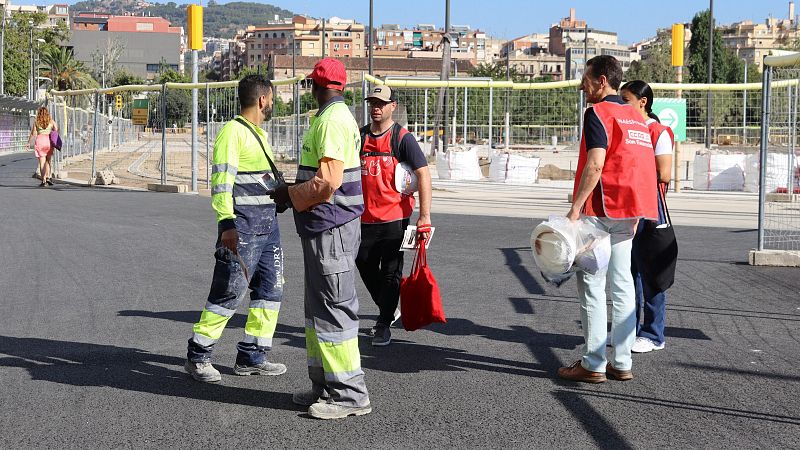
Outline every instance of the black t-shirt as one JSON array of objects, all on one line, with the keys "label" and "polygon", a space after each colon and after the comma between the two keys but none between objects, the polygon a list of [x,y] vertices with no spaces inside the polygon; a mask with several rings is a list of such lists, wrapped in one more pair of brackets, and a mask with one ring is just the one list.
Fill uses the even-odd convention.
[{"label": "black t-shirt", "polygon": [[[412,133],[408,132],[403,137],[398,146],[398,161],[407,163],[411,166],[412,170],[416,170],[420,168],[429,166],[427,160],[419,145],[415,139]],[[390,127],[386,132],[376,135],[370,132],[369,137],[376,139],[378,139],[386,135],[392,128]]]},{"label": "black t-shirt", "polygon": [[[608,145],[606,131],[604,126],[592,107],[590,107],[585,111],[584,118],[584,133],[586,144],[586,149],[599,148],[608,149]],[[602,100],[621,104],[625,104],[625,103],[621,96],[617,95],[608,95]]]}]

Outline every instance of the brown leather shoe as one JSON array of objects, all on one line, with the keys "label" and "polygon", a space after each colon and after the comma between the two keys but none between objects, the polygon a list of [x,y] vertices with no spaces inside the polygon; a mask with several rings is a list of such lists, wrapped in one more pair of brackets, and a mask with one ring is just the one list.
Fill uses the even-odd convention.
[{"label": "brown leather shoe", "polygon": [[606,373],[609,378],[619,381],[628,381],[633,379],[633,375],[631,370],[620,370],[616,369],[608,362],[606,369]]},{"label": "brown leather shoe", "polygon": [[569,380],[590,383],[602,383],[607,381],[606,374],[599,372],[590,371],[582,367],[580,359],[570,366],[558,368],[558,377]]}]

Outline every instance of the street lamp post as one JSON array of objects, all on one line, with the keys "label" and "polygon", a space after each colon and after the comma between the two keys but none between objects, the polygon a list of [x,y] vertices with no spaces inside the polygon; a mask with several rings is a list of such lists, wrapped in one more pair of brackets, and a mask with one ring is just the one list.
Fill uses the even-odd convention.
[{"label": "street lamp post", "polygon": [[37,76],[40,74],[38,69],[41,63],[41,59],[40,44],[46,43],[45,39],[37,38],[36,41],[36,51],[34,60],[35,66],[35,74],[33,79],[35,84],[33,93],[35,101],[37,99],[39,87],[39,79],[44,78]]},{"label": "street lamp post", "polygon": [[[713,51],[714,29],[714,23],[713,0],[709,0],[709,36],[708,59],[708,82],[709,84],[713,83]],[[706,135],[706,148],[710,150],[712,137],[712,93],[709,89],[707,92],[707,112]]]},{"label": "street lamp post", "polygon": [[29,44],[30,53],[29,60],[30,64],[28,90],[28,100],[34,100],[33,95],[34,71],[33,41],[33,21],[29,20],[30,31]]}]

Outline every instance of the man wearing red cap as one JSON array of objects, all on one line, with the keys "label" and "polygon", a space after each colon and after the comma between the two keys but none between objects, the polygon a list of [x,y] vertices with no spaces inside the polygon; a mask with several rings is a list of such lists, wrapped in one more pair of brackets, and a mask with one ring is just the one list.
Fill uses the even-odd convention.
[{"label": "man wearing red cap", "polygon": [[346,84],[346,71],[341,61],[326,57],[317,63],[309,77],[313,82],[312,93],[320,106],[304,138],[295,186],[279,186],[272,195],[277,204],[293,205],[297,231],[301,238],[304,260],[306,339],[309,376],[312,382],[312,390],[294,394],[293,402],[307,406],[312,417],[323,419],[334,419],[367,414],[372,410],[361,367],[358,343],[358,300],[355,287],[355,260],[361,240],[360,217],[364,210],[359,157],[360,137],[358,125],[345,103],[342,94]]}]

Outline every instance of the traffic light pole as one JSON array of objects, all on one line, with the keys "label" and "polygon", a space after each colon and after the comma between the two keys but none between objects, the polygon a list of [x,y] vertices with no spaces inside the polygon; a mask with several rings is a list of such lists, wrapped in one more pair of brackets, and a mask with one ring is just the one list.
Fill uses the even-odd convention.
[{"label": "traffic light pole", "polygon": [[[192,117],[191,140],[191,192],[198,192],[198,144],[197,140],[198,122],[198,89],[194,88],[192,90]],[[197,84],[198,82],[198,50],[192,50],[192,83]]]}]

